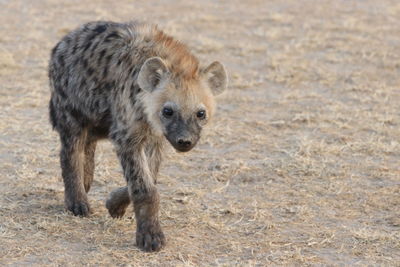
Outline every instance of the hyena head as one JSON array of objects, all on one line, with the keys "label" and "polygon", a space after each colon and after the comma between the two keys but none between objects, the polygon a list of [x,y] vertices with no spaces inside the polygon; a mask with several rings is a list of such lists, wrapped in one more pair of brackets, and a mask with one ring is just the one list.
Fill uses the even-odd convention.
[{"label": "hyena head", "polygon": [[211,118],[214,112],[215,104],[213,97],[225,91],[227,84],[227,75],[223,65],[218,62],[214,62],[207,67],[199,70],[193,75],[189,77],[178,73],[174,73],[173,67],[168,67],[166,63],[159,57],[153,57],[146,60],[141,69],[138,76],[138,84],[143,90],[142,97],[145,112],[147,116],[148,120],[154,131],[160,135],[164,135],[173,147],[180,152],[186,152],[192,149],[196,144],[200,137],[201,130]]}]

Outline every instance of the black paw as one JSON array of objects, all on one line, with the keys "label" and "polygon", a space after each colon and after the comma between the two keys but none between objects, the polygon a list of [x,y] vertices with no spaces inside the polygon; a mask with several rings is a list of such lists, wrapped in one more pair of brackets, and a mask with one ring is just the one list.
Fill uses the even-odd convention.
[{"label": "black paw", "polygon": [[76,216],[86,217],[89,216],[90,212],[90,208],[88,203],[86,202],[74,202],[67,205],[67,209],[70,211]]},{"label": "black paw", "polygon": [[165,246],[166,242],[165,236],[164,235],[158,222],[148,223],[150,222],[145,222],[138,224],[138,228],[136,234],[136,243],[139,248],[145,251],[149,252],[153,252],[158,251],[163,247]]}]

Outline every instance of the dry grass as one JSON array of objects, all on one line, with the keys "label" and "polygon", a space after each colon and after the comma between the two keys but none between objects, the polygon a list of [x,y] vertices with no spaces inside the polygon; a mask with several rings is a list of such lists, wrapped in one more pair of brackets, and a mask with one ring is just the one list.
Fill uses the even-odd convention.
[{"label": "dry grass", "polygon": [[[400,6],[397,1],[319,1],[315,0],[267,1],[181,1],[133,3],[129,1],[59,1],[53,0],[23,1],[0,0],[0,216],[0,265],[37,265],[230,266],[296,265],[373,265],[400,266],[400,89]],[[198,147],[188,155],[170,153],[161,172],[160,187],[162,198],[161,218],[169,244],[161,253],[149,254],[140,252],[134,245],[135,227],[131,217],[117,220],[110,219],[104,207],[104,201],[109,191],[123,183],[119,165],[109,142],[101,143],[96,159],[96,181],[89,195],[95,213],[89,218],[76,218],[63,211],[63,191],[58,160],[59,142],[48,123],[47,104],[49,96],[46,71],[50,49],[64,33],[86,21],[101,19],[125,21],[134,18],[156,21],[164,29],[187,43],[206,63],[218,58],[227,65],[231,79],[230,92],[220,98],[218,116]]]}]

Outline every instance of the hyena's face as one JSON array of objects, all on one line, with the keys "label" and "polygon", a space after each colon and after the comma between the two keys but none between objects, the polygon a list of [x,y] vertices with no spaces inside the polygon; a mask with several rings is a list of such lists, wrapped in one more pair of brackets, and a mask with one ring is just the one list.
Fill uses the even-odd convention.
[{"label": "hyena's face", "polygon": [[213,95],[205,90],[198,84],[193,84],[188,88],[173,88],[176,86],[171,86],[166,89],[161,100],[162,105],[160,107],[158,114],[159,120],[164,134],[167,139],[175,149],[181,152],[185,152],[191,150],[196,144],[200,137],[201,130],[206,124],[212,116],[214,106]]},{"label": "hyena's face", "polygon": [[225,90],[227,82],[226,73],[222,64],[215,62],[201,72],[198,78],[189,80],[178,79],[172,80],[167,68],[160,58],[151,58],[145,62],[139,74],[138,83],[146,92],[144,99],[145,103],[145,110],[153,129],[160,134],[164,135],[171,144],[177,151],[186,152],[192,149],[196,144],[200,137],[202,129],[212,117],[214,110],[214,96]]}]

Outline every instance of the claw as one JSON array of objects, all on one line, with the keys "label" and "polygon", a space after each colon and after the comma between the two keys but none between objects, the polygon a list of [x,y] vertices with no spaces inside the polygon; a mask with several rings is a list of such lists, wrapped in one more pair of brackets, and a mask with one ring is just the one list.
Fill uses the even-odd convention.
[{"label": "claw", "polygon": [[78,203],[73,203],[73,204],[67,207],[67,209],[73,213],[76,216],[86,217],[89,216],[90,212],[90,209],[89,204],[88,204],[84,202],[76,202]]},{"label": "claw", "polygon": [[154,252],[158,251],[163,247],[165,246],[166,242],[165,237],[163,233],[159,224],[158,223],[154,223],[149,225],[145,223],[145,224],[140,225],[142,226],[138,228],[136,235],[136,242],[138,247],[143,250],[149,252]]}]

